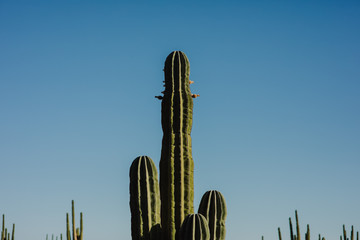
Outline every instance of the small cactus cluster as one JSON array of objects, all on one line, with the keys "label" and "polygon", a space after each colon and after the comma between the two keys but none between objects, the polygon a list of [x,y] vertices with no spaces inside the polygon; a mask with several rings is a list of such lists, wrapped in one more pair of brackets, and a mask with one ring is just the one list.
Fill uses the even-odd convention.
[{"label": "small cactus cluster", "polygon": [[[54,234],[52,234],[51,239],[51,240],[59,240],[59,239],[62,240],[62,234],[60,234],[60,239],[57,235],[55,238],[55,239],[54,238]],[[47,233],[46,238],[46,240],[49,240],[49,237]]]},{"label": "small cactus cluster", "polygon": [[162,115],[161,119],[163,132],[162,146],[160,164],[160,181],[158,181],[158,174],[154,163],[150,157],[144,156],[137,157],[130,166],[130,200],[131,222],[131,234],[133,240],[225,240],[225,233],[226,206],[225,199],[219,191],[209,191],[205,193],[201,201],[198,213],[194,214],[194,179],[193,175],[194,165],[192,153],[191,135],[193,111],[193,99],[200,95],[191,93],[190,84],[194,82],[189,80],[190,68],[187,56],[182,51],[174,51],[166,58],[164,70],[165,78],[163,96],[155,96],[162,101]]},{"label": "small cactus cluster", "polygon": [[2,218],[2,227],[1,236],[1,240],[14,240],[15,228],[15,224],[13,224],[12,231],[10,234],[10,230],[9,232],[7,228],[5,228],[5,216],[3,213]]},{"label": "small cactus cluster", "polygon": [[[290,240],[301,240],[300,229],[299,225],[298,214],[296,210],[295,209],[296,228],[296,233],[295,235],[292,223],[291,218],[289,218],[290,238]],[[345,230],[345,225],[343,225],[343,233],[342,237],[340,234],[340,240],[355,240],[355,233],[354,228],[355,227],[351,226],[351,230],[350,239],[347,235],[346,228]],[[310,240],[310,227],[308,223],[307,225],[307,229],[305,235],[305,240]],[[279,227],[278,229],[278,234],[279,240],[282,240],[281,231]],[[326,240],[324,236],[323,238],[320,233],[318,236],[318,240]],[[356,235],[356,240],[360,240],[359,237],[359,233],[357,230]]]},{"label": "small cactus cluster", "polygon": [[[67,212],[66,217],[66,234],[67,240],[83,240],[83,215],[81,211],[80,216],[80,228],[76,228],[75,221],[75,213],[74,204],[74,200],[72,200],[72,239],[71,237],[69,219],[69,215]],[[61,234],[61,238],[62,240],[62,236]]]}]

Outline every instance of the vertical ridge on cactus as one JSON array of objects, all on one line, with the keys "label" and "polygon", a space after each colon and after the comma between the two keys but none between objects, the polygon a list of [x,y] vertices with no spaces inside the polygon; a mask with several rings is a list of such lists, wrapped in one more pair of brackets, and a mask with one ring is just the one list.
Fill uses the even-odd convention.
[{"label": "vertical ridge on cactus", "polygon": [[131,221],[132,240],[146,240],[151,239],[153,235],[151,231],[155,231],[155,226],[160,224],[160,196],[157,173],[155,165],[151,158],[146,156],[140,156],[134,160],[130,168],[130,199]]},{"label": "vertical ridge on cactus", "polygon": [[161,204],[161,218],[164,240],[174,240],[177,231],[180,227],[184,219],[188,214],[193,213],[193,201],[194,197],[193,182],[193,164],[191,142],[191,137],[193,102],[190,90],[190,82],[189,77],[190,67],[188,59],[185,54],[179,51],[174,51],[166,58],[164,71],[165,73],[165,88],[164,95],[162,99],[162,123],[163,135],[161,156],[160,163],[160,182]]}]

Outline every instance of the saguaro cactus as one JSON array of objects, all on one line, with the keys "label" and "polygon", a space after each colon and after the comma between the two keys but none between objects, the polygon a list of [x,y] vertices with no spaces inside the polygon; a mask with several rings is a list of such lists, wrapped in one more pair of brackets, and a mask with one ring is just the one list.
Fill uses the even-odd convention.
[{"label": "saguaro cactus", "polygon": [[191,136],[193,104],[192,95],[190,88],[189,74],[190,70],[189,61],[185,54],[179,51],[174,51],[166,58],[164,71],[165,73],[165,88],[164,95],[162,99],[162,123],[163,135],[160,165],[160,182],[161,204],[161,221],[164,240],[174,240],[176,232],[180,227],[184,219],[188,214],[193,213],[193,201],[194,197],[193,182],[193,163],[191,143]]},{"label": "saguaro cactus", "polygon": [[203,215],[199,214],[189,214],[184,220],[179,232],[179,239],[182,240],[210,240],[210,233],[207,220],[206,219]]},{"label": "saguaro cactus", "polygon": [[212,190],[205,193],[202,198],[199,206],[198,213],[202,214],[207,220],[209,226],[210,234],[210,240],[224,240],[226,232],[225,225],[225,221],[227,213],[226,205],[225,200],[223,196],[220,192],[215,190]]},{"label": "saguaro cactus", "polygon": [[[80,215],[80,228],[76,228],[75,221],[75,215],[74,200],[72,200],[72,237],[73,235],[72,240],[83,240],[83,215],[81,211]],[[69,221],[69,215],[67,212],[66,217],[66,232],[67,240],[71,240],[71,233]]]},{"label": "saguaro cactus", "polygon": [[140,156],[134,160],[130,168],[130,199],[131,221],[131,231],[133,240],[145,240],[154,239],[158,236],[156,232],[160,225],[160,194],[158,182],[158,174],[154,163],[150,157],[144,156]]},{"label": "saguaro cactus", "polygon": [[[161,228],[161,240],[179,240],[179,232],[185,217],[194,212],[194,208],[193,204],[194,194],[193,171],[194,167],[192,155],[191,138],[193,103],[193,99],[200,95],[191,93],[189,75],[190,69],[189,62],[185,54],[180,51],[174,51],[166,58],[164,70],[165,76],[163,96],[155,96],[162,101],[162,115],[161,119],[163,132],[162,147],[160,163],[160,186],[157,185],[157,175],[155,167],[150,158],[144,157],[144,162],[139,158],[134,161],[130,170],[130,205],[132,216],[132,236],[133,240],[143,239],[160,240],[160,238],[151,234],[154,227]],[[209,227],[204,216],[194,215],[194,223],[201,220],[201,227],[205,224],[208,230]],[[226,217],[226,209],[225,216],[222,212],[220,219],[215,220],[219,222]],[[201,235],[201,239],[208,239],[208,235]],[[158,187],[160,188],[160,197],[158,197]],[[225,228],[221,228],[218,232],[225,231]],[[161,201],[161,210],[157,209]],[[215,207],[214,211],[219,210]],[[189,240],[194,238],[185,238]]]}]

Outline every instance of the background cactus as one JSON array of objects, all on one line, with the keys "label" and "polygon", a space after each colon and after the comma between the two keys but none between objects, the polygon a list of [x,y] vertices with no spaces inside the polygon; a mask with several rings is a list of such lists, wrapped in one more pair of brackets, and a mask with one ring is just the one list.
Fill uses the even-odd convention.
[{"label": "background cactus", "polygon": [[210,240],[224,240],[226,232],[225,225],[225,221],[227,213],[225,200],[223,196],[220,192],[215,190],[212,190],[205,193],[202,198],[199,206],[198,213],[202,214],[207,220],[209,226],[210,234]]},{"label": "background cactus", "polygon": [[206,219],[203,215],[199,214],[189,214],[184,220],[180,229],[179,234],[179,239],[182,240],[210,240],[210,233],[207,220]]},{"label": "background cactus", "polygon": [[131,227],[132,239],[140,240],[156,239],[158,234],[160,223],[160,196],[157,171],[154,163],[150,157],[144,156],[140,156],[134,160],[130,168],[130,198],[131,220]]},{"label": "background cactus", "polygon": [[161,205],[161,221],[164,240],[174,240],[176,231],[179,229],[185,217],[189,214],[194,212],[193,201],[194,197],[193,174],[193,163],[191,143],[191,136],[193,103],[189,77],[190,67],[188,59],[185,54],[179,51],[174,51],[166,58],[164,71],[165,73],[165,89],[162,101],[162,123],[163,135],[160,165],[160,183]]},{"label": "background cactus", "polygon": [[14,240],[15,230],[15,224],[13,224],[12,231],[11,235],[9,230],[9,233],[7,228],[5,228],[5,216],[3,213],[2,218],[2,227],[1,236],[1,240]]},{"label": "background cactus", "polygon": [[[75,213],[74,204],[74,200],[72,200],[72,240],[83,240],[83,215],[81,211],[80,216],[80,228],[76,228],[75,221]],[[66,232],[67,240],[71,240],[70,226],[69,221],[69,215],[67,212],[66,217]]]}]

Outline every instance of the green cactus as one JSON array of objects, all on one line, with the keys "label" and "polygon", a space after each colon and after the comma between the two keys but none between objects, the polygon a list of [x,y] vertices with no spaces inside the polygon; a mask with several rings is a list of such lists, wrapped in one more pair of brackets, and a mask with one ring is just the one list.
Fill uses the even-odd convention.
[{"label": "green cactus", "polygon": [[3,213],[2,218],[2,227],[1,236],[1,240],[14,240],[15,230],[15,224],[13,224],[12,232],[11,235],[9,230],[9,233],[7,228],[5,228],[5,216]]},{"label": "green cactus", "polygon": [[207,220],[209,226],[210,234],[210,240],[224,240],[226,232],[225,225],[225,221],[227,213],[226,205],[225,200],[223,196],[220,192],[215,190],[211,190],[206,192],[203,196],[200,203],[198,213],[202,214]]},{"label": "green cactus", "polygon": [[131,232],[133,240],[146,240],[158,238],[160,223],[160,196],[157,171],[154,163],[150,157],[144,156],[140,156],[134,160],[130,168],[130,199],[131,221]]},{"label": "green cactus", "polygon": [[190,68],[188,59],[185,54],[179,51],[174,51],[166,58],[164,71],[165,73],[165,88],[164,95],[162,99],[162,123],[163,135],[160,165],[160,182],[161,204],[161,220],[164,240],[174,240],[176,231],[179,229],[184,219],[188,214],[193,213],[194,186],[193,185],[193,170],[194,166],[192,156],[191,137],[193,102],[192,97],[194,96],[190,91],[190,83],[189,76]]},{"label": "green cactus", "polygon": [[[189,75],[190,69],[189,62],[185,54],[180,51],[174,51],[166,58],[164,70],[165,74],[164,96],[157,96],[155,97],[162,100],[162,115],[161,119],[163,132],[162,147],[160,163],[160,183],[158,186],[156,169],[151,159],[141,165],[139,158],[135,160],[130,169],[130,202],[132,229],[132,236],[133,240],[143,239],[160,240],[179,240],[179,232],[185,217],[194,212],[194,188],[193,177],[194,165],[192,155],[191,137],[193,104],[192,98],[198,97],[199,95],[191,93]],[[226,208],[224,213],[220,213],[221,217],[214,224],[226,219]],[[221,227],[218,231],[223,232],[219,235],[225,236],[225,227]],[[215,203],[215,211],[218,211]],[[161,236],[157,235],[161,230]],[[211,215],[213,210],[209,210]],[[196,215],[197,219],[201,218]]]},{"label": "green cactus", "polygon": [[[80,215],[80,228],[76,228],[75,221],[75,215],[74,200],[72,200],[72,240],[83,240],[83,215],[81,211]],[[67,240],[71,240],[71,234],[69,220],[69,215],[67,212],[66,217],[66,232]]]},{"label": "green cactus", "polygon": [[179,239],[182,240],[210,240],[210,232],[206,218],[203,215],[199,214],[189,214],[184,220],[181,226],[179,233]]}]

